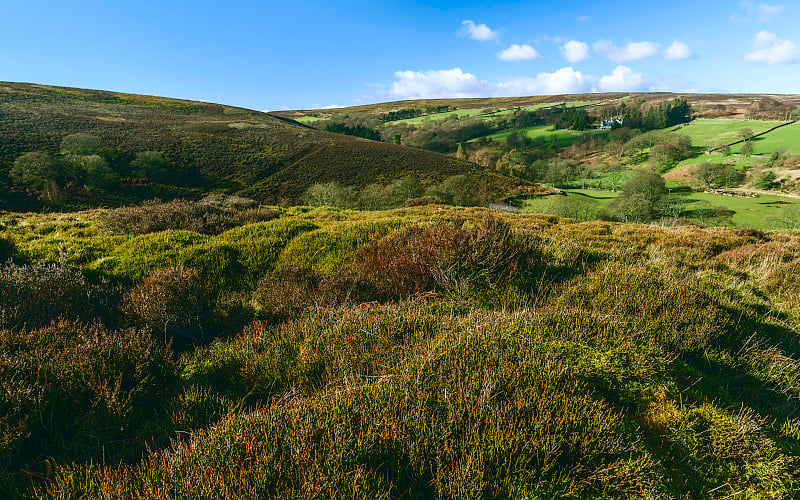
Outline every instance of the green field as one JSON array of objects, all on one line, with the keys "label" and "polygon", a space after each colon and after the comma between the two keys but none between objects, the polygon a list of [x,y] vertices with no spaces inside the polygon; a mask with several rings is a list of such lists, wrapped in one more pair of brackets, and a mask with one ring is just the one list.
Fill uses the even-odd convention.
[{"label": "green field", "polygon": [[306,124],[311,123],[322,120],[326,119],[325,118],[314,116],[304,116],[297,118],[295,121]]},{"label": "green field", "polygon": [[748,128],[757,134],[775,126],[783,122],[777,121],[747,120],[723,119],[696,119],[687,125],[674,129],[680,134],[685,135],[691,138],[694,146],[704,146],[708,144],[717,145],[731,143],[741,139],[739,132],[744,129]]},{"label": "green field", "polygon": [[[779,149],[786,149],[789,154],[800,155],[800,123],[795,123],[780,128],[768,133],[763,136],[753,139],[753,144],[754,148],[753,153],[759,155],[766,154],[770,154]],[[739,153],[742,145],[740,144],[732,147],[732,152]]]},{"label": "green field", "polygon": [[[496,142],[504,142],[511,133],[518,132],[522,132],[528,137],[532,139],[539,137],[545,137],[549,139],[556,136],[560,147],[570,146],[582,133],[599,133],[595,130],[583,131],[575,131],[562,129],[554,130],[551,125],[543,125],[541,126],[536,126],[516,129],[504,130],[485,136],[489,139]],[[481,138],[476,138],[467,142],[475,142]]]},{"label": "green field", "polygon": [[[431,122],[437,122],[455,116],[459,118],[470,117],[480,118],[486,120],[491,120],[496,119],[513,112],[518,109],[526,111],[531,111],[563,105],[567,107],[577,107],[594,105],[603,103],[606,101],[589,100],[585,101],[581,101],[554,103],[542,103],[516,108],[479,108],[459,109],[438,113],[429,114],[422,116],[389,122],[387,124],[398,124],[402,123],[419,127]],[[484,109],[495,109],[498,111],[491,113],[484,113]],[[298,121],[304,121],[300,118]]]},{"label": "green field", "polygon": [[[714,207],[722,207],[735,212],[731,217],[732,223],[738,227],[750,227],[758,229],[780,229],[772,218],[782,208],[791,206],[800,202],[800,200],[786,197],[769,195],[762,195],[756,198],[745,198],[706,193],[693,192],[685,194],[685,205],[684,210],[688,219],[698,222],[709,224],[713,222],[699,215],[698,211],[710,209]],[[598,211],[619,195],[615,192],[577,189],[567,189],[568,196],[575,196],[596,204]],[[551,213],[553,200],[559,197],[544,197],[524,200],[522,206],[522,213]]]},{"label": "green field", "polygon": [[427,122],[436,122],[455,116],[459,118],[468,117],[477,117],[490,118],[487,116],[481,116],[483,109],[457,109],[455,110],[430,114],[421,116],[388,122],[387,125],[400,124],[414,125],[415,126],[423,125]]}]

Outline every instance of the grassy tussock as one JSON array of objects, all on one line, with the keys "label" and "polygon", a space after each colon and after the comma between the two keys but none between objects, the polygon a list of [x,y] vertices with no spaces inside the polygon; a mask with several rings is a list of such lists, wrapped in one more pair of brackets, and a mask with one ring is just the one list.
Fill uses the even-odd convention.
[{"label": "grassy tussock", "polygon": [[[106,235],[98,227],[98,213],[18,216],[0,234],[14,243],[18,258],[55,261],[99,273],[130,295],[152,289],[144,303],[170,318],[189,317],[195,290],[208,290],[207,342],[185,343],[178,358],[164,345],[163,328],[181,322],[142,316],[137,331],[93,329],[70,323],[2,331],[3,387],[26,381],[5,400],[0,452],[12,460],[4,473],[3,492],[56,497],[357,497],[724,498],[734,494],[749,498],[792,497],[797,489],[800,451],[800,339],[800,308],[795,300],[800,266],[800,237],[794,234],[571,222],[548,216],[499,215],[486,220],[486,210],[423,207],[364,214],[330,209],[289,208],[276,219],[238,227],[216,235],[171,230],[141,235]],[[60,438],[38,444],[20,429],[55,421]],[[88,322],[101,318],[92,313],[42,315],[45,324],[59,315]],[[123,394],[132,406],[113,406],[109,394]],[[119,340],[136,337],[136,344],[120,355]],[[83,397],[67,401],[61,387]],[[88,439],[89,428],[103,431]]]},{"label": "grassy tussock", "polygon": [[[114,331],[63,322],[37,330],[0,330],[0,375],[4,388],[0,396],[0,455],[3,465],[5,482],[44,475],[51,472],[53,462],[110,458],[134,458],[144,450],[152,436],[165,437],[158,427],[158,414],[162,412],[176,386],[175,365],[169,349],[143,332],[134,330]],[[2,489],[9,485],[0,483]]]},{"label": "grassy tussock", "polygon": [[230,197],[217,201],[212,198],[196,202],[181,200],[175,200],[164,203],[156,200],[133,206],[124,207],[106,212],[101,219],[103,229],[111,234],[144,234],[170,230],[186,230],[204,234],[218,234],[234,227],[271,220],[280,214],[274,209],[258,207],[252,200]]}]

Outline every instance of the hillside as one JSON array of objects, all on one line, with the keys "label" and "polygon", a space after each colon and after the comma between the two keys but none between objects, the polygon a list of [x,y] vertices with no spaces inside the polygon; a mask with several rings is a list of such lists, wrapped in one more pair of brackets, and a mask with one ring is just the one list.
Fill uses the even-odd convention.
[{"label": "hillside", "polygon": [[[520,182],[485,170],[470,163],[434,153],[319,131],[289,120],[256,111],[222,105],[157,97],[19,83],[0,82],[0,207],[37,207],[36,194],[12,183],[7,172],[23,153],[35,151],[57,154],[64,138],[72,134],[91,134],[102,142],[100,154],[120,181],[104,192],[84,188],[81,182],[61,181],[59,193],[78,204],[112,204],[157,196],[168,198],[179,196],[194,198],[212,191],[242,194],[272,203],[295,203],[305,189],[316,182],[333,182],[358,187],[373,183],[389,183],[404,176],[416,177],[427,185],[457,174],[468,174],[474,181],[501,196]],[[147,151],[161,152],[166,157],[169,172],[164,179],[140,179],[128,167],[137,154]]]},{"label": "hillside", "polygon": [[383,114],[404,109],[446,106],[461,110],[505,109],[552,106],[560,104],[599,105],[615,102],[639,100],[650,101],[659,101],[676,98],[686,98],[692,106],[709,114],[721,114],[744,117],[747,113],[749,107],[762,102],[772,101],[793,106],[800,105],[800,95],[766,94],[704,94],[656,92],[647,93],[601,93],[511,97],[463,98],[405,100],[320,110],[296,110],[274,111],[269,114],[297,120],[303,116],[325,118],[364,113]]},{"label": "hillside", "polygon": [[[132,222],[131,209],[49,214],[0,214],[0,259],[14,259],[0,268],[0,441],[0,497],[23,495],[51,498],[474,498],[729,498],[733,491],[747,498],[792,498],[800,480],[800,424],[798,420],[800,239],[796,233],[574,221],[546,215],[495,214],[485,209],[432,206],[385,211],[261,207],[260,222],[209,228],[207,218],[170,219],[173,229],[154,232]],[[160,221],[173,204],[135,209]]]},{"label": "hillside", "polygon": [[[600,219],[630,221],[681,219],[695,223],[768,229],[800,226],[800,210],[796,201],[800,191],[800,95],[736,94],[617,93],[499,98],[443,99],[393,102],[334,109],[277,112],[321,130],[334,129],[356,134],[379,134],[383,140],[431,151],[437,151],[481,165],[494,171],[561,190],[567,197],[544,199],[517,197],[519,209],[530,212],[545,212],[582,220]],[[661,194],[642,207],[626,195],[617,200],[626,183],[649,171],[663,176],[657,189]]]}]

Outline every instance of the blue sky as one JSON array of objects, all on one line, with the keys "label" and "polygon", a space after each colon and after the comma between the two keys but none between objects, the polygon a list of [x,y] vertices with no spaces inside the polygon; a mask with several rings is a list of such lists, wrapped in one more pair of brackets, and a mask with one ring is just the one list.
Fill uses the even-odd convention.
[{"label": "blue sky", "polygon": [[0,79],[197,99],[265,110],[308,108],[426,97],[526,95],[595,91],[654,90],[712,92],[800,93],[800,3],[795,0],[755,1],[631,1],[507,2],[293,1],[283,2],[257,1],[18,2],[4,1],[0,42]]}]

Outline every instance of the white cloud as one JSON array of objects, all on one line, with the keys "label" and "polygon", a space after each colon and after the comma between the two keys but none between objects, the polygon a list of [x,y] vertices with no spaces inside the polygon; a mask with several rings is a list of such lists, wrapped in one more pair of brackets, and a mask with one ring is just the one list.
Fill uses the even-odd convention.
[{"label": "white cloud", "polygon": [[695,57],[695,55],[689,47],[688,45],[683,42],[679,41],[675,41],[663,51],[663,55],[665,59],[670,60],[681,60],[690,59]]},{"label": "white cloud", "polygon": [[399,71],[394,74],[396,79],[391,86],[391,94],[397,98],[410,99],[457,97],[504,96],[581,93],[593,91],[591,79],[570,67],[566,67],[551,73],[543,72],[534,77],[517,77],[494,83],[478,79],[474,74],[464,72],[459,68],[421,72],[409,71]]},{"label": "white cloud", "polygon": [[765,31],[762,31],[756,34],[753,46],[753,51],[745,57],[745,60],[750,62],[770,65],[792,63],[800,63],[800,51],[794,42],[777,38],[776,34]]},{"label": "white cloud", "polygon": [[606,75],[600,78],[597,85],[597,90],[604,92],[617,92],[645,90],[647,86],[644,78],[642,74],[634,71],[630,68],[625,66],[619,66],[614,69],[610,75]]},{"label": "white cloud", "polygon": [[784,5],[773,5],[761,2],[760,3],[750,0],[740,0],[741,12],[736,12],[731,15],[731,20],[735,22],[744,22],[755,21],[760,23],[764,23],[769,21],[782,13],[784,9]]},{"label": "white cloud", "polygon": [[496,54],[498,58],[505,61],[516,62],[534,59],[539,57],[539,54],[536,49],[526,44],[521,45],[513,44],[512,45]]},{"label": "white cloud", "polygon": [[473,74],[463,72],[460,68],[447,70],[433,70],[424,72],[406,71],[395,71],[396,80],[392,83],[390,93],[395,96],[406,99],[461,97],[473,97],[484,95],[488,92],[488,84],[477,79]]},{"label": "white cloud", "polygon": [[395,80],[391,86],[391,96],[403,99],[477,97],[503,97],[510,96],[572,94],[596,92],[655,91],[667,88],[646,78],[643,74],[625,66],[619,65],[609,74],[599,78],[585,74],[570,67],[565,67],[552,72],[542,72],[533,77],[517,77],[495,82],[482,80],[473,75],[458,68],[420,72],[412,71],[399,71],[395,73]]},{"label": "white cloud", "polygon": [[332,105],[323,106],[322,108],[318,108],[321,109],[335,109],[345,107],[340,105],[334,104],[330,104]]},{"label": "white cloud", "polygon": [[591,83],[584,74],[568,66],[551,73],[543,72],[538,74],[535,78],[525,77],[511,79],[494,85],[493,92],[495,96],[543,95],[584,93],[592,90]]},{"label": "white cloud", "polygon": [[610,60],[618,64],[625,62],[638,60],[654,56],[658,53],[659,48],[657,44],[647,41],[629,43],[622,47],[616,46],[613,42],[606,40],[601,40],[593,44],[595,51],[604,55]]},{"label": "white cloud", "polygon": [[497,31],[492,30],[485,24],[476,25],[475,21],[469,20],[464,20],[462,23],[462,27],[457,34],[468,37],[475,40],[482,41],[497,39],[498,35]]},{"label": "white cloud", "polygon": [[569,63],[577,63],[583,61],[588,58],[589,52],[588,44],[579,41],[571,40],[563,44],[560,49],[563,56]]}]

